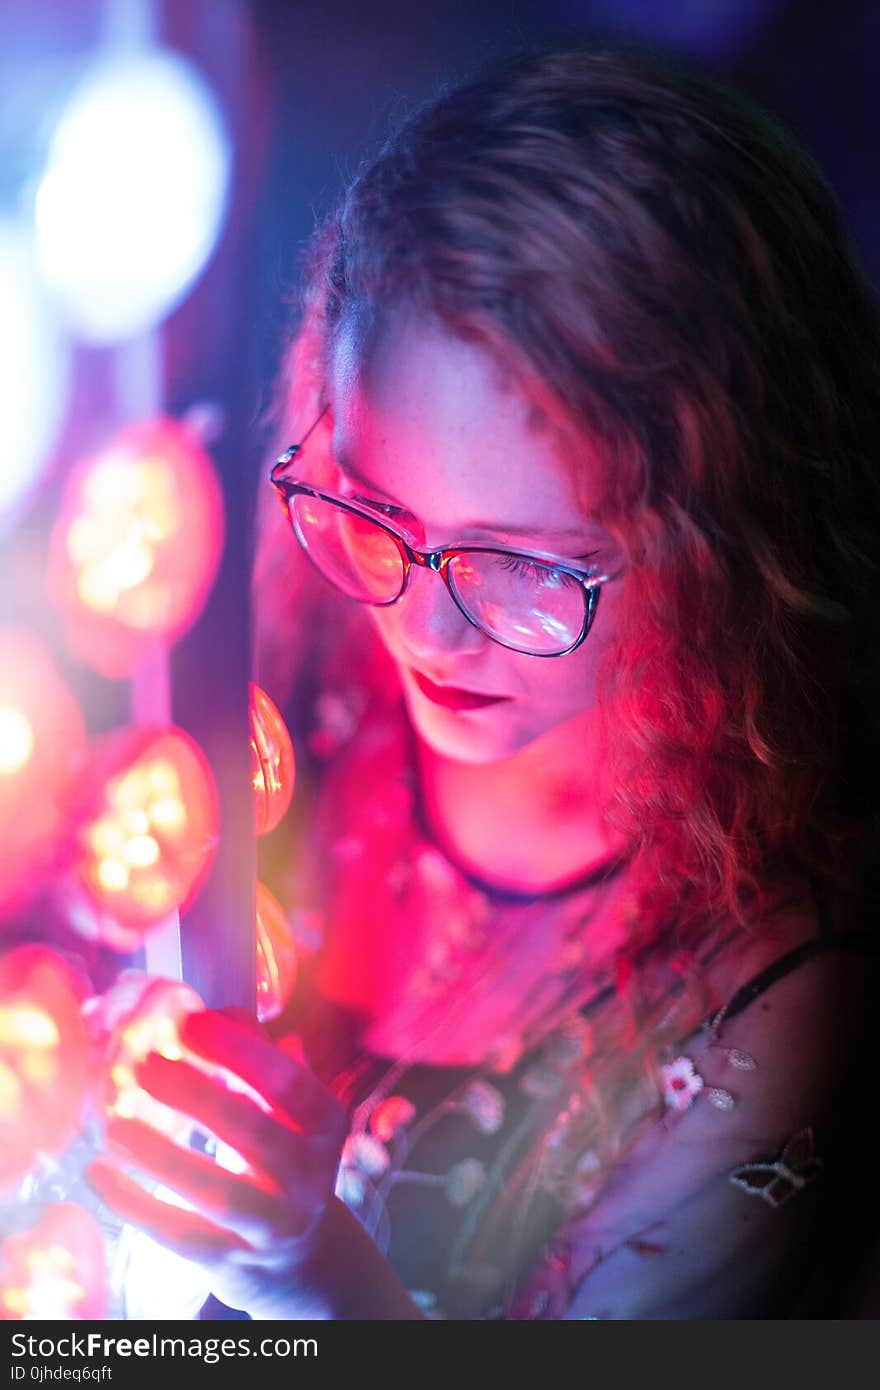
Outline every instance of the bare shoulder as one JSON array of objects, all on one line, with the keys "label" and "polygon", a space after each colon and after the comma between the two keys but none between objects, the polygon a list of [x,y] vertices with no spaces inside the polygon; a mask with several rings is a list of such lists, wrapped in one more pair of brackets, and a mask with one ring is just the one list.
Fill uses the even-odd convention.
[{"label": "bare shoulder", "polygon": [[[864,1027],[869,1025],[877,968],[867,974],[865,958],[845,949],[819,950],[773,981],[716,1031],[703,1030],[682,1041],[680,1063],[693,1069],[693,1095],[689,1103],[654,1120],[621,1158],[593,1209],[574,1223],[569,1235],[574,1276],[568,1317],[718,1317],[771,1316],[792,1287],[805,1287],[799,1271],[816,1263],[811,1232],[828,1190],[840,1187],[842,1174],[828,1160],[840,1103]],[[778,950],[763,961],[751,959],[759,974],[779,956]],[[742,984],[755,972],[743,970]]]}]

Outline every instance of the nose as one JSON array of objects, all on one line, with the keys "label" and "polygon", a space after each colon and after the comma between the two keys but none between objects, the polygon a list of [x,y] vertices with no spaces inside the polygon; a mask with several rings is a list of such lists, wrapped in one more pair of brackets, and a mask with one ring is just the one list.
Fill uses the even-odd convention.
[{"label": "nose", "polygon": [[471,623],[458,608],[439,573],[414,565],[410,573],[408,587],[397,603],[385,610],[386,619],[393,614],[401,656],[416,666],[430,667],[437,656],[479,652],[490,640]]}]

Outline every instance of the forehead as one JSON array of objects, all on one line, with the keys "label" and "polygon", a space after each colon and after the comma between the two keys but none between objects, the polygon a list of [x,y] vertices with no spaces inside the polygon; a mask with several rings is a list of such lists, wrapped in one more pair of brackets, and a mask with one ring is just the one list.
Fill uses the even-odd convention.
[{"label": "forehead", "polygon": [[[334,358],[331,385],[334,419],[334,449],[341,463],[348,461],[387,495],[427,523],[444,532],[478,520],[502,532],[506,526],[588,538],[595,532],[581,498],[589,494],[589,472],[575,484],[574,464],[561,439],[528,394],[485,347],[457,337],[430,322],[400,314],[377,330],[366,345],[352,332],[342,333]],[[577,470],[595,466],[595,461],[582,458]]]}]

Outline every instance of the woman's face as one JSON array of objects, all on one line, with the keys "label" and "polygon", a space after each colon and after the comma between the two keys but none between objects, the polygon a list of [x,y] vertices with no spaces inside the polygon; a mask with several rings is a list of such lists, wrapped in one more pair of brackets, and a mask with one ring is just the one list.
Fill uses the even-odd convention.
[{"label": "woman's face", "polygon": [[[367,352],[359,352],[352,337],[343,335],[336,353],[332,380],[333,450],[343,493],[401,509],[390,518],[428,548],[473,542],[546,552],[555,558],[614,567],[620,556],[610,536],[580,509],[561,448],[521,390],[503,380],[495,359],[485,350],[414,318],[398,316],[375,335]],[[572,654],[547,659],[515,652],[484,635],[460,613],[439,575],[417,566],[405,594],[393,606],[365,608],[398,669],[411,721],[420,737],[439,754],[453,760],[482,765],[504,759],[560,725],[575,721],[579,727],[594,708],[599,657],[614,629],[621,581],[604,585],[590,634]],[[501,699],[474,707],[450,707],[430,697],[420,679]],[[586,450],[580,462],[589,492],[602,461]]]}]

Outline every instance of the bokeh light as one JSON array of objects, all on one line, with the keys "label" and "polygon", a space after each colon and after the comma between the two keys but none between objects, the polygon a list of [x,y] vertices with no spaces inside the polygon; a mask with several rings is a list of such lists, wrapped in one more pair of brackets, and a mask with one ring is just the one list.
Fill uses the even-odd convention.
[{"label": "bokeh light", "polygon": [[290,806],[295,784],[295,760],[291,738],[281,714],[271,699],[261,687],[251,683],[249,705],[251,758],[257,835],[264,835],[273,830],[280,822]]},{"label": "bokeh light", "polygon": [[10,1235],[0,1243],[0,1318],[7,1320],[85,1320],[104,1318],[107,1306],[107,1286],[104,1246],[100,1225],[91,1214],[74,1202],[50,1204],[30,1229]]},{"label": "bokeh light", "polygon": [[190,1119],[151,1096],[137,1081],[136,1067],[153,1051],[173,1061],[184,1057],[199,1066],[198,1059],[187,1053],[180,1039],[179,1029],[184,1017],[205,1007],[194,989],[182,983],[131,972],[123,976],[87,1013],[93,1033],[99,1035],[111,1028],[104,1050],[105,1057],[101,1099],[102,1109],[107,1118],[138,1119],[183,1142],[189,1138],[194,1127]]},{"label": "bokeh light", "polygon": [[[77,828],[73,879],[96,910],[92,919],[95,935],[100,936],[102,920],[139,932],[162,921],[174,909],[185,909],[197,893],[213,861],[219,833],[217,792],[209,765],[195,741],[181,729],[130,729],[107,740],[96,752],[91,775],[96,791],[88,798]],[[125,938],[104,939],[114,949],[129,949],[131,941]],[[88,913],[74,914],[73,925],[83,930]]]},{"label": "bokeh light", "polygon": [[86,740],[83,720],[75,699],[60,676],[48,648],[33,634],[17,629],[0,629],[0,918],[19,910],[39,888],[53,861],[64,829],[64,797],[74,776],[80,771],[85,757]]},{"label": "bokeh light", "polygon": [[77,654],[102,674],[112,678],[132,675],[145,655],[145,638],[152,636],[174,641],[199,615],[215,578],[222,550],[224,526],[222,492],[210,458],[189,430],[171,420],[159,420],[125,429],[102,451],[78,465],[69,478],[51,540],[48,591],[66,618],[70,640]]},{"label": "bokeh light", "polygon": [[203,1151],[217,1153],[219,1147],[224,1151],[223,1165],[234,1171],[247,1171],[247,1165],[236,1151],[218,1143],[217,1137],[196,1124],[188,1115],[155,1098],[138,1083],[137,1067],[152,1052],[172,1061],[183,1060],[210,1078],[219,1078],[229,1089],[248,1096],[268,1112],[272,1106],[238,1076],[221,1066],[216,1066],[187,1045],[181,1035],[182,1024],[189,1015],[204,1010],[204,1004],[193,988],[180,982],[133,971],[124,972],[107,992],[89,1001],[84,1010],[95,1046],[104,1056],[103,1076],[99,1089],[99,1106],[104,1118],[134,1119],[148,1123],[185,1146],[198,1134]]},{"label": "bokeh light", "polygon": [[265,885],[258,882],[256,891],[257,1011],[260,1022],[267,1022],[279,1016],[287,1005],[295,984],[297,968],[297,956],[294,942],[287,916],[282,906]]},{"label": "bokeh light", "polygon": [[192,65],[167,51],[113,54],[96,61],[64,108],[52,140],[47,167],[36,194],[35,219],[41,269],[78,334],[90,341],[108,344],[152,327],[174,306],[204,267],[217,241],[222,224],[230,172],[230,150],[215,101]]},{"label": "bokeh light", "polygon": [[[114,1274],[119,1283],[124,1304],[124,1317],[129,1320],[188,1320],[198,1318],[199,1311],[210,1294],[211,1276],[201,1265],[186,1259],[154,1240],[144,1231],[127,1224],[123,1229],[114,1258]],[[187,1209],[193,1208],[170,1188],[159,1185],[150,1187],[151,1194],[158,1200]]]},{"label": "bokeh light", "polygon": [[81,1014],[81,1005],[88,992],[88,982],[65,959],[46,946],[30,945],[16,948],[0,958],[0,1193],[12,1187],[32,1166],[40,1155],[57,1153],[69,1141],[77,1127],[91,1079],[88,1035]]}]

